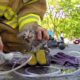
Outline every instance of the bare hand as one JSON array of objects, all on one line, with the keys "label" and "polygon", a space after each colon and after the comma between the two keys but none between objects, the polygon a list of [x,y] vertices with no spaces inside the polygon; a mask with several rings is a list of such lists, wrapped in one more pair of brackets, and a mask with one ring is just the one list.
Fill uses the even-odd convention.
[{"label": "bare hand", "polygon": [[38,33],[36,35],[38,40],[43,40],[41,39],[48,40],[49,38],[48,31],[45,29],[41,27],[38,27],[36,31]]}]

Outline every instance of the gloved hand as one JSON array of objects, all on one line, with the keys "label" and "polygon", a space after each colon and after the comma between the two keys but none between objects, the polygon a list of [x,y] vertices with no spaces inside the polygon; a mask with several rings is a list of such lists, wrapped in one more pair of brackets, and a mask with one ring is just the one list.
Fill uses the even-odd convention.
[{"label": "gloved hand", "polygon": [[36,53],[36,58],[39,65],[50,65],[50,54],[44,50],[38,50]]},{"label": "gloved hand", "polygon": [[50,59],[49,55],[50,57],[49,50],[45,41],[37,41],[35,42],[34,40],[32,47],[32,51],[33,51],[32,55],[32,59],[29,63],[29,65],[37,65],[35,64],[44,65],[49,65],[50,63]]},{"label": "gloved hand", "polygon": [[35,41],[37,42],[34,41],[32,47],[33,54],[32,52],[32,57],[31,61],[27,64],[32,65],[37,65],[35,64],[44,65],[49,65],[50,64],[49,51],[48,46],[47,48],[46,42],[42,41]]},{"label": "gloved hand", "polygon": [[28,65],[33,66],[37,64],[36,54],[34,52],[30,52],[28,53],[32,55],[32,59],[28,62]]},{"label": "gloved hand", "polygon": [[51,61],[56,63],[60,65],[70,67],[70,66],[75,67],[79,67],[80,63],[80,59],[77,57],[67,55],[61,52],[57,53],[57,54],[52,56]]}]

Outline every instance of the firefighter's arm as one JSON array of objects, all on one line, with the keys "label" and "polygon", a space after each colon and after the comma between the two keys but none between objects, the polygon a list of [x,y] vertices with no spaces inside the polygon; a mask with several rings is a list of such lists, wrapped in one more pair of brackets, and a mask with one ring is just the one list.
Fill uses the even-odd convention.
[{"label": "firefighter's arm", "polygon": [[[45,2],[45,0],[41,1],[43,0],[38,0],[40,1],[33,4],[27,6],[28,10],[27,8],[24,12],[24,7],[21,13],[20,11],[20,16],[18,21],[19,25],[19,31],[22,32],[27,29],[31,27],[32,30],[36,29],[37,35],[37,37],[40,41],[42,38],[46,39],[50,38],[48,36],[47,30],[43,29],[40,25],[41,23],[41,19],[42,19],[44,14],[46,10],[46,9],[41,7],[43,6],[41,5],[46,6],[44,2]],[[37,9],[36,7],[37,5]],[[42,36],[42,34],[43,34],[43,35]]]},{"label": "firefighter's arm", "polygon": [[6,24],[12,27],[12,28],[16,28],[18,25],[17,16],[14,12],[11,7],[7,6],[0,5],[0,21],[1,21]]},{"label": "firefighter's arm", "polygon": [[6,6],[0,5],[0,17],[3,17],[3,15],[6,20],[11,20],[12,18],[15,14],[13,10],[8,6]]}]

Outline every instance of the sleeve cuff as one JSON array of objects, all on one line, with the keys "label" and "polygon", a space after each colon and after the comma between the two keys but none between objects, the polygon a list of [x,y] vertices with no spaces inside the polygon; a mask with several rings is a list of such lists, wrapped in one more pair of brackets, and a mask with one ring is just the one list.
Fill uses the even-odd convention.
[{"label": "sleeve cuff", "polygon": [[39,15],[33,14],[28,14],[24,16],[19,18],[18,22],[19,24],[19,30],[22,30],[27,24],[31,23],[36,22],[40,25],[41,25],[41,20]]}]

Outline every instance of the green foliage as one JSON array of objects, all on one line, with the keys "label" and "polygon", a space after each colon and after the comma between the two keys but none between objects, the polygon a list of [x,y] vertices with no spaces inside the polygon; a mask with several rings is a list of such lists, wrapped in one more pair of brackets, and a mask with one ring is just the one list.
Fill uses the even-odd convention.
[{"label": "green foliage", "polygon": [[47,2],[48,9],[46,13],[46,17],[44,17],[44,19],[42,23],[43,26],[49,30],[50,29],[55,31],[58,36],[59,36],[61,31],[63,31],[65,33],[65,37],[67,37],[71,39],[75,38],[79,38],[80,36],[80,0],[46,0]]}]

